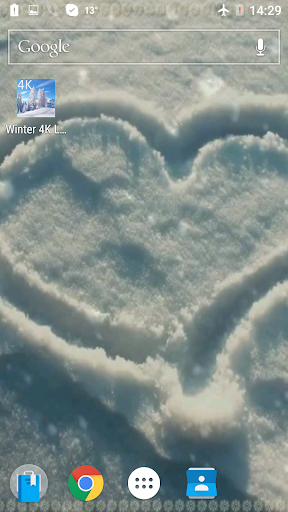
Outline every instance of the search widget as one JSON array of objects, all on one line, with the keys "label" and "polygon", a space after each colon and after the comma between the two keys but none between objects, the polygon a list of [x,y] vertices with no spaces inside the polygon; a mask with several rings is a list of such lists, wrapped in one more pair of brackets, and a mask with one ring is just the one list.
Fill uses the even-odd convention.
[{"label": "search widget", "polygon": [[[154,65],[185,66],[244,65],[280,65],[280,29],[81,29],[81,44],[86,48],[84,58],[83,53],[79,52],[79,29],[26,29],[9,29],[8,34],[8,65],[15,65],[84,65]],[[147,42],[152,37],[151,33],[160,38],[165,48],[165,53],[155,51]],[[260,59],[256,56],[255,47],[257,40],[265,41],[265,55]],[[78,9],[75,4],[67,4],[66,8],[69,15],[73,16],[77,15]],[[118,48],[125,45],[126,50],[124,56],[119,63]],[[203,38],[204,34],[208,42],[203,46]],[[232,46],[238,50],[231,52]],[[91,45],[92,37],[95,44]]]}]

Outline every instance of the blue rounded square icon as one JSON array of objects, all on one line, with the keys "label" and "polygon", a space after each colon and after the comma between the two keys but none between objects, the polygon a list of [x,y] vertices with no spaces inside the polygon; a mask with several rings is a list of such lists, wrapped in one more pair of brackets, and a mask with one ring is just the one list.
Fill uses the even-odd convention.
[{"label": "blue rounded square icon", "polygon": [[186,495],[191,499],[214,499],[217,495],[216,483],[217,471],[213,468],[189,468],[186,473],[187,477],[187,488]]}]

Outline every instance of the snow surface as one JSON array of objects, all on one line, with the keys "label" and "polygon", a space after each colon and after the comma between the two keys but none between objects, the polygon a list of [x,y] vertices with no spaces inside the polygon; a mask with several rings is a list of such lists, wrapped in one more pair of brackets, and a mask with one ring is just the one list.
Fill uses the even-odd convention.
[{"label": "snow surface", "polygon": [[47,107],[43,107],[38,109],[30,111],[27,111],[23,113],[17,113],[17,118],[23,118],[34,117],[32,118],[39,117],[55,117],[55,108]]},{"label": "snow surface", "polygon": [[[282,31],[282,67],[112,67],[25,67],[25,76],[57,79],[57,127],[67,135],[42,135],[34,138],[6,133],[5,124],[15,124],[15,89],[1,96],[0,171],[0,254],[1,285],[0,314],[1,363],[0,396],[0,498],[10,500],[9,477],[16,467],[26,462],[41,466],[50,478],[47,499],[71,499],[66,482],[72,469],[83,464],[95,465],[104,475],[103,499],[130,499],[126,480],[134,468],[148,465],[161,475],[161,499],[185,499],[185,471],[190,467],[216,467],[219,498],[236,499],[251,496],[266,500],[288,499],[287,480],[288,439],[288,322],[287,242],[288,220],[287,172],[288,168],[287,61],[287,35]],[[202,1],[196,15],[186,16],[170,8],[162,15],[151,17],[149,13],[68,19],[43,13],[43,27],[141,27],[182,28],[285,27],[287,15],[221,19],[216,16],[214,2]],[[5,16],[1,21],[1,89],[7,91],[19,76],[19,69],[7,65],[6,36],[11,21]],[[84,58],[86,49],[96,43],[91,35],[77,33],[79,58]],[[151,37],[148,48],[162,51],[161,40]],[[183,59],[183,47],[176,47],[170,59]],[[41,126],[41,120],[22,120],[28,126]],[[102,39],[103,52],[110,52],[109,39]],[[13,19],[13,28],[23,28],[23,19]],[[117,49],[119,59],[125,54],[125,42]],[[24,26],[35,28],[28,15]],[[135,40],[138,50],[142,40],[140,34]]]}]

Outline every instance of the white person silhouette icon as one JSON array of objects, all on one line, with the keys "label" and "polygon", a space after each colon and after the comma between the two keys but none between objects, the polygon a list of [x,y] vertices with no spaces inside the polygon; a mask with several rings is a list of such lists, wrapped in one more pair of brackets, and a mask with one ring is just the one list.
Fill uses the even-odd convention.
[{"label": "white person silhouette icon", "polygon": [[[206,485],[204,484],[199,484],[195,487],[195,491],[208,491],[209,489],[210,488]],[[200,482],[204,482],[205,481],[205,477],[202,475],[200,475],[198,479]]]}]

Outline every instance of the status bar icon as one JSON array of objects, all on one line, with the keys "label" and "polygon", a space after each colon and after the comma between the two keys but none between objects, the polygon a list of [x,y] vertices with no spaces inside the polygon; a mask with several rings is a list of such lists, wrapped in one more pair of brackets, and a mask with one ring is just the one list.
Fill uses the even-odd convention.
[{"label": "status bar icon", "polygon": [[237,4],[236,7],[236,16],[244,16],[244,5],[242,4]]},{"label": "status bar icon", "polygon": [[15,4],[11,4],[13,5],[10,5],[10,16],[13,17],[18,17],[19,15],[19,5]]},{"label": "status bar icon", "polygon": [[226,7],[224,2],[222,5],[222,8],[218,10],[218,13],[221,13],[222,18],[223,16],[226,17],[226,13],[229,13],[230,12]]},{"label": "status bar icon", "polygon": [[31,15],[38,15],[39,13],[39,6],[37,5],[29,5],[29,7],[28,14]]},{"label": "status bar icon", "polygon": [[73,4],[66,4],[66,14],[73,17],[78,16],[79,12],[77,5]]}]

